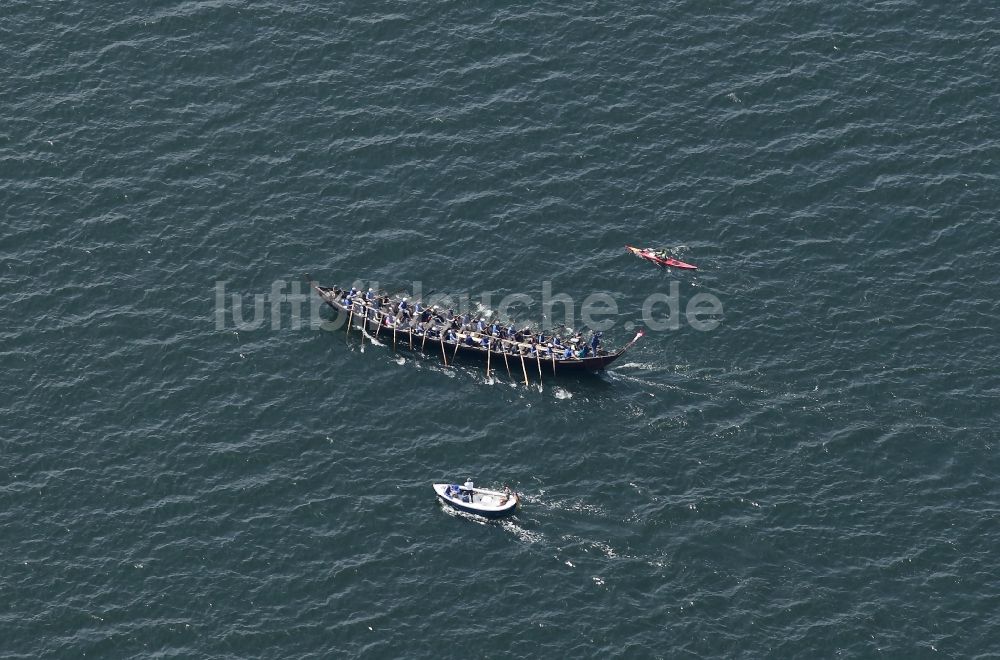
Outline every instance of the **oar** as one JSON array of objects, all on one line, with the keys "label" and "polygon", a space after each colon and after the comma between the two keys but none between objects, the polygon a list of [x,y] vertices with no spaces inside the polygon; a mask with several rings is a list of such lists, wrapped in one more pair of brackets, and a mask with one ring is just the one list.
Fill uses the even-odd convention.
[{"label": "oar", "polygon": [[345,336],[345,343],[349,338],[349,332],[351,327],[354,311],[354,302],[352,299],[352,304],[348,322],[347,326],[347,330]]},{"label": "oar", "polygon": [[504,357],[505,365],[508,372],[509,377],[513,380],[512,374],[509,365],[506,348],[503,344],[503,340],[500,340],[501,347]]},{"label": "oar", "polygon": [[396,343],[397,329],[396,324],[394,321],[393,328],[393,347],[394,353],[396,350]]},{"label": "oar", "polygon": [[556,357],[554,351],[551,352],[552,357],[553,375],[555,375],[556,371]]},{"label": "oar", "polygon": [[364,340],[366,333],[366,324],[368,316],[368,309],[362,306],[364,316],[363,323],[361,341],[361,346],[362,352],[364,349]]},{"label": "oar", "polygon": [[529,384],[525,363],[524,356],[519,349],[519,353],[521,360],[522,368],[524,376],[526,388]]},{"label": "oar", "polygon": [[421,350],[422,354],[424,352],[424,348],[426,341],[428,332],[428,328],[424,327],[422,323],[420,324],[422,328],[423,336],[421,344]]},{"label": "oar", "polygon": [[453,363],[457,354],[461,341],[460,337],[458,333],[456,333],[456,338],[455,349],[453,353]]},{"label": "oar", "polygon": [[490,363],[492,350],[491,349],[492,343],[492,339],[489,339],[487,345],[487,354],[488,352],[486,371],[486,377],[488,381],[490,377]]},{"label": "oar", "polygon": [[445,352],[444,341],[444,336],[443,332],[439,332],[440,344],[443,361],[444,365],[447,367],[448,365]]},{"label": "oar", "polygon": [[539,351],[537,349],[537,345],[536,348],[536,358],[538,369],[540,381],[540,384],[542,379],[542,374]]}]

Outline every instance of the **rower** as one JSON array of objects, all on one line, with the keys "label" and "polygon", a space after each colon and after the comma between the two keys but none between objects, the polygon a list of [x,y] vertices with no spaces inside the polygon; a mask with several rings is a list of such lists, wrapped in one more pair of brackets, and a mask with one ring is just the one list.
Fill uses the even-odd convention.
[{"label": "rower", "polygon": [[404,311],[408,309],[409,305],[406,297],[403,297],[400,302],[399,305],[399,309]]},{"label": "rower", "polygon": [[571,348],[567,347],[566,347],[563,355],[563,359],[569,359],[573,357],[573,352]]},{"label": "rower", "polygon": [[591,349],[595,355],[597,355],[601,344],[601,338],[603,333],[599,331],[593,333],[590,343]]}]

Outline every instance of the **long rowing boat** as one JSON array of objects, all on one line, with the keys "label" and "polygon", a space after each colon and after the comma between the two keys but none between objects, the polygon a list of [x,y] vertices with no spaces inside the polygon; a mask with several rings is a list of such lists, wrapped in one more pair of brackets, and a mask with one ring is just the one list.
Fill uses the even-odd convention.
[{"label": "long rowing boat", "polygon": [[653,249],[649,248],[641,249],[626,245],[626,249],[636,256],[647,260],[660,266],[667,267],[672,267],[680,269],[696,270],[697,266],[680,261],[672,258],[659,256],[655,254]]},{"label": "long rowing boat", "polygon": [[[495,370],[502,360],[510,372],[510,362],[519,363],[526,382],[529,373],[524,360],[536,363],[539,375],[595,372],[604,370],[619,358],[643,336],[642,330],[627,344],[612,353],[599,347],[595,354],[591,351],[584,357],[565,357],[559,353],[565,346],[558,349],[546,348],[539,350],[533,343],[471,331],[459,331],[452,329],[451,319],[445,319],[441,313],[432,311],[429,321],[412,326],[407,323],[391,323],[396,345],[418,352],[428,351],[435,353],[440,349],[442,360],[449,364],[447,354],[485,361],[488,371],[491,363]],[[366,302],[359,291],[349,302],[345,290],[335,287],[321,286],[309,279],[310,284],[325,303],[346,319],[348,332],[353,328],[365,331],[367,326],[374,325],[379,329],[387,327],[387,317],[399,318],[399,301],[390,301],[388,305],[379,305],[374,302]]]}]

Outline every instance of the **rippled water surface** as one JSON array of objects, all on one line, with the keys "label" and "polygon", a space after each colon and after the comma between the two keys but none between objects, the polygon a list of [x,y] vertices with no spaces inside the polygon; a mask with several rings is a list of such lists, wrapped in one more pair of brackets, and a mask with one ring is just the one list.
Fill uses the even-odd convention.
[{"label": "rippled water surface", "polygon": [[[502,3],[9,2],[0,9],[0,198],[3,208],[0,254],[0,556],[0,655],[7,657],[905,657],[984,657],[998,653],[1000,498],[996,436],[1000,154],[997,83],[1000,19],[991,3],[830,2]],[[605,341],[621,346],[650,293],[712,294],[725,308],[718,329],[650,332],[611,371],[593,378],[522,379],[502,365],[442,364],[438,353],[416,354],[314,327],[318,301],[302,302],[302,325],[287,302],[271,313],[271,285],[294,294],[304,271],[329,284],[373,281],[394,292],[420,281],[425,291],[541,295],[543,281],[576,300],[605,291],[619,304]],[[440,509],[429,483],[467,478],[517,487],[526,501],[515,518],[488,524]],[[663,272],[624,253],[623,244],[669,246],[698,273]]]}]

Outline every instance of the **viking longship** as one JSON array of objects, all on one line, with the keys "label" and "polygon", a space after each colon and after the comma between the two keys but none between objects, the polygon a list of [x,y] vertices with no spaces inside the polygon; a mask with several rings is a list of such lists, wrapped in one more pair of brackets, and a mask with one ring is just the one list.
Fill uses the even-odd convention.
[{"label": "viking longship", "polygon": [[394,350],[400,348],[430,354],[439,354],[444,364],[449,365],[459,357],[485,362],[487,371],[505,369],[512,378],[528,380],[530,375],[582,373],[602,371],[617,360],[644,335],[641,331],[627,344],[615,351],[607,351],[596,342],[584,343],[582,337],[560,338],[557,344],[553,335],[542,344],[522,330],[515,333],[477,331],[434,307],[424,308],[415,303],[408,303],[405,298],[391,299],[387,296],[367,296],[361,292],[319,285],[311,280],[310,284],[326,304],[346,318],[347,333],[355,329],[368,336],[392,343]]}]

